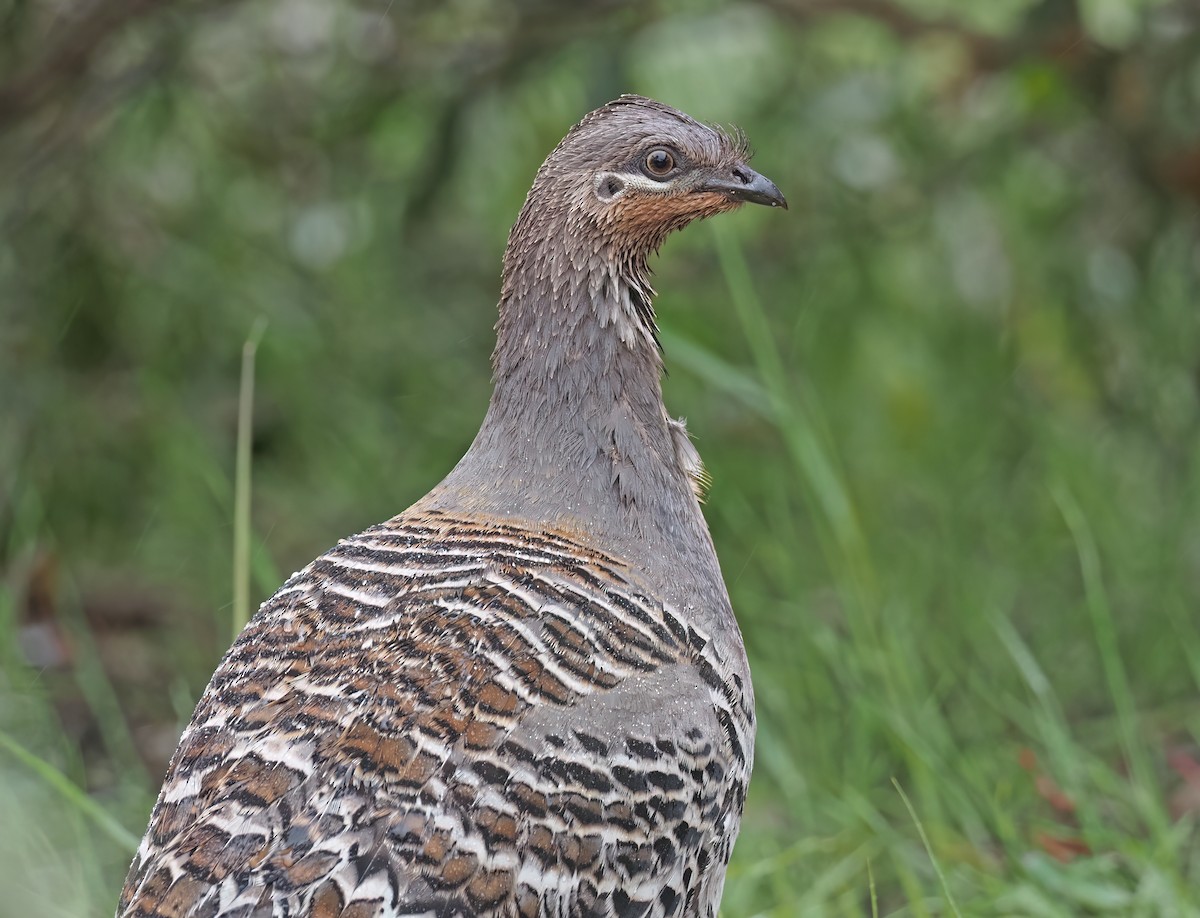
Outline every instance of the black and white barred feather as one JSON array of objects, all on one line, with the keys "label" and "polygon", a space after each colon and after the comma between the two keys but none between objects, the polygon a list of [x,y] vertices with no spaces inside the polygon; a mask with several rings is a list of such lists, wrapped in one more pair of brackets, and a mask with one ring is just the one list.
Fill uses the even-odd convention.
[{"label": "black and white barred feather", "polygon": [[401,517],[346,540],[291,578],[263,607],[221,663],[181,742],[121,899],[121,916],[536,916],[714,916],[745,796],[754,721],[742,681],[686,616],[647,597],[626,565],[562,533],[525,529],[506,521],[427,516]]}]

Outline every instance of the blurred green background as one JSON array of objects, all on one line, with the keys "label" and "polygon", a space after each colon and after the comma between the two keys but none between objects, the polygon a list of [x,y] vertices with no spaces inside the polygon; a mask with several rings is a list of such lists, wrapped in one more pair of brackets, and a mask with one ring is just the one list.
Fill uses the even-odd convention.
[{"label": "blurred green background", "polygon": [[707,120],[740,123],[759,151],[754,163],[789,195],[790,213],[751,209],[673,237],[656,265],[670,410],[686,415],[715,482],[706,508],[754,668],[761,726],[753,789],[726,888],[724,915],[1198,915],[1200,906],[1200,7],[1191,0],[804,0],[551,3],[547,0],[235,0],[196,2],[0,0],[0,915],[109,915],[174,742],[230,637],[234,461],[241,347],[260,321],[253,451],[253,602],[341,536],[397,513],[434,484],[467,447],[485,409],[499,262],[507,232],[539,162],[581,114],[626,90],[652,95]]}]

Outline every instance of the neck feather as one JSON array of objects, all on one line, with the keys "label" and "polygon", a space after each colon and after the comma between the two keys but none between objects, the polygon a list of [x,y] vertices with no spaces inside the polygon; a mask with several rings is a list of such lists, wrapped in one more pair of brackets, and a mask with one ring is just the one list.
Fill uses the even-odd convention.
[{"label": "neck feather", "polygon": [[661,362],[644,254],[617,251],[598,227],[562,232],[571,222],[527,204],[510,238],[497,329],[498,341],[493,360],[495,389],[485,421],[468,453],[435,493],[438,504],[565,523],[602,520],[608,525],[677,533],[692,529],[701,516],[688,473],[692,456],[681,456],[679,433],[667,419],[660,388]]}]

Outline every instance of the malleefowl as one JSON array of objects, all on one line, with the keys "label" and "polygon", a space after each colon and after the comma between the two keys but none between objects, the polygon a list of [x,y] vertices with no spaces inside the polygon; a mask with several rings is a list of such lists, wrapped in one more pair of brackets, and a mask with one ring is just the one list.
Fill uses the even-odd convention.
[{"label": "malleefowl", "polygon": [[625,95],[582,118],[540,168],[505,252],[492,402],[470,450],[439,486],[399,516],[344,540],[288,580],[259,610],[220,664],[180,741],[120,900],[118,916],[356,916],[715,916],[741,816],[754,748],[754,702],[746,656],[697,495],[703,469],[685,431],[663,408],[660,359],[647,260],[673,229],[749,202],[787,207],[775,184],[748,168],[745,142],[651,99]]}]

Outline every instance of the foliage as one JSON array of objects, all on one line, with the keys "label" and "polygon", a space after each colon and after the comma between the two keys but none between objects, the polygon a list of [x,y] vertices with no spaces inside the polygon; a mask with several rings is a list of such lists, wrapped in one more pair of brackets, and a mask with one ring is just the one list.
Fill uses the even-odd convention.
[{"label": "foliage", "polygon": [[761,719],[755,781],[724,898],[726,915],[1183,915],[1196,913],[1200,798],[1200,311],[1200,16],[1187,0],[1010,0],[968,5],[942,0],[660,0],[648,4],[283,0],[157,5],[131,0],[99,5],[0,0],[0,392],[0,559],[8,586],[0,592],[0,914],[84,915],[109,911],[177,732],[230,638],[235,441],[242,345],[264,321],[256,364],[251,571],[257,600],[335,539],[400,510],[435,483],[467,446],[485,407],[500,250],[537,164],[579,114],[626,90],[653,95],[707,119],[740,122],[761,152],[754,163],[789,195],[791,212],[745,212],[671,239],[657,265],[671,409],[685,413],[716,483],[706,507],[750,653]]}]

